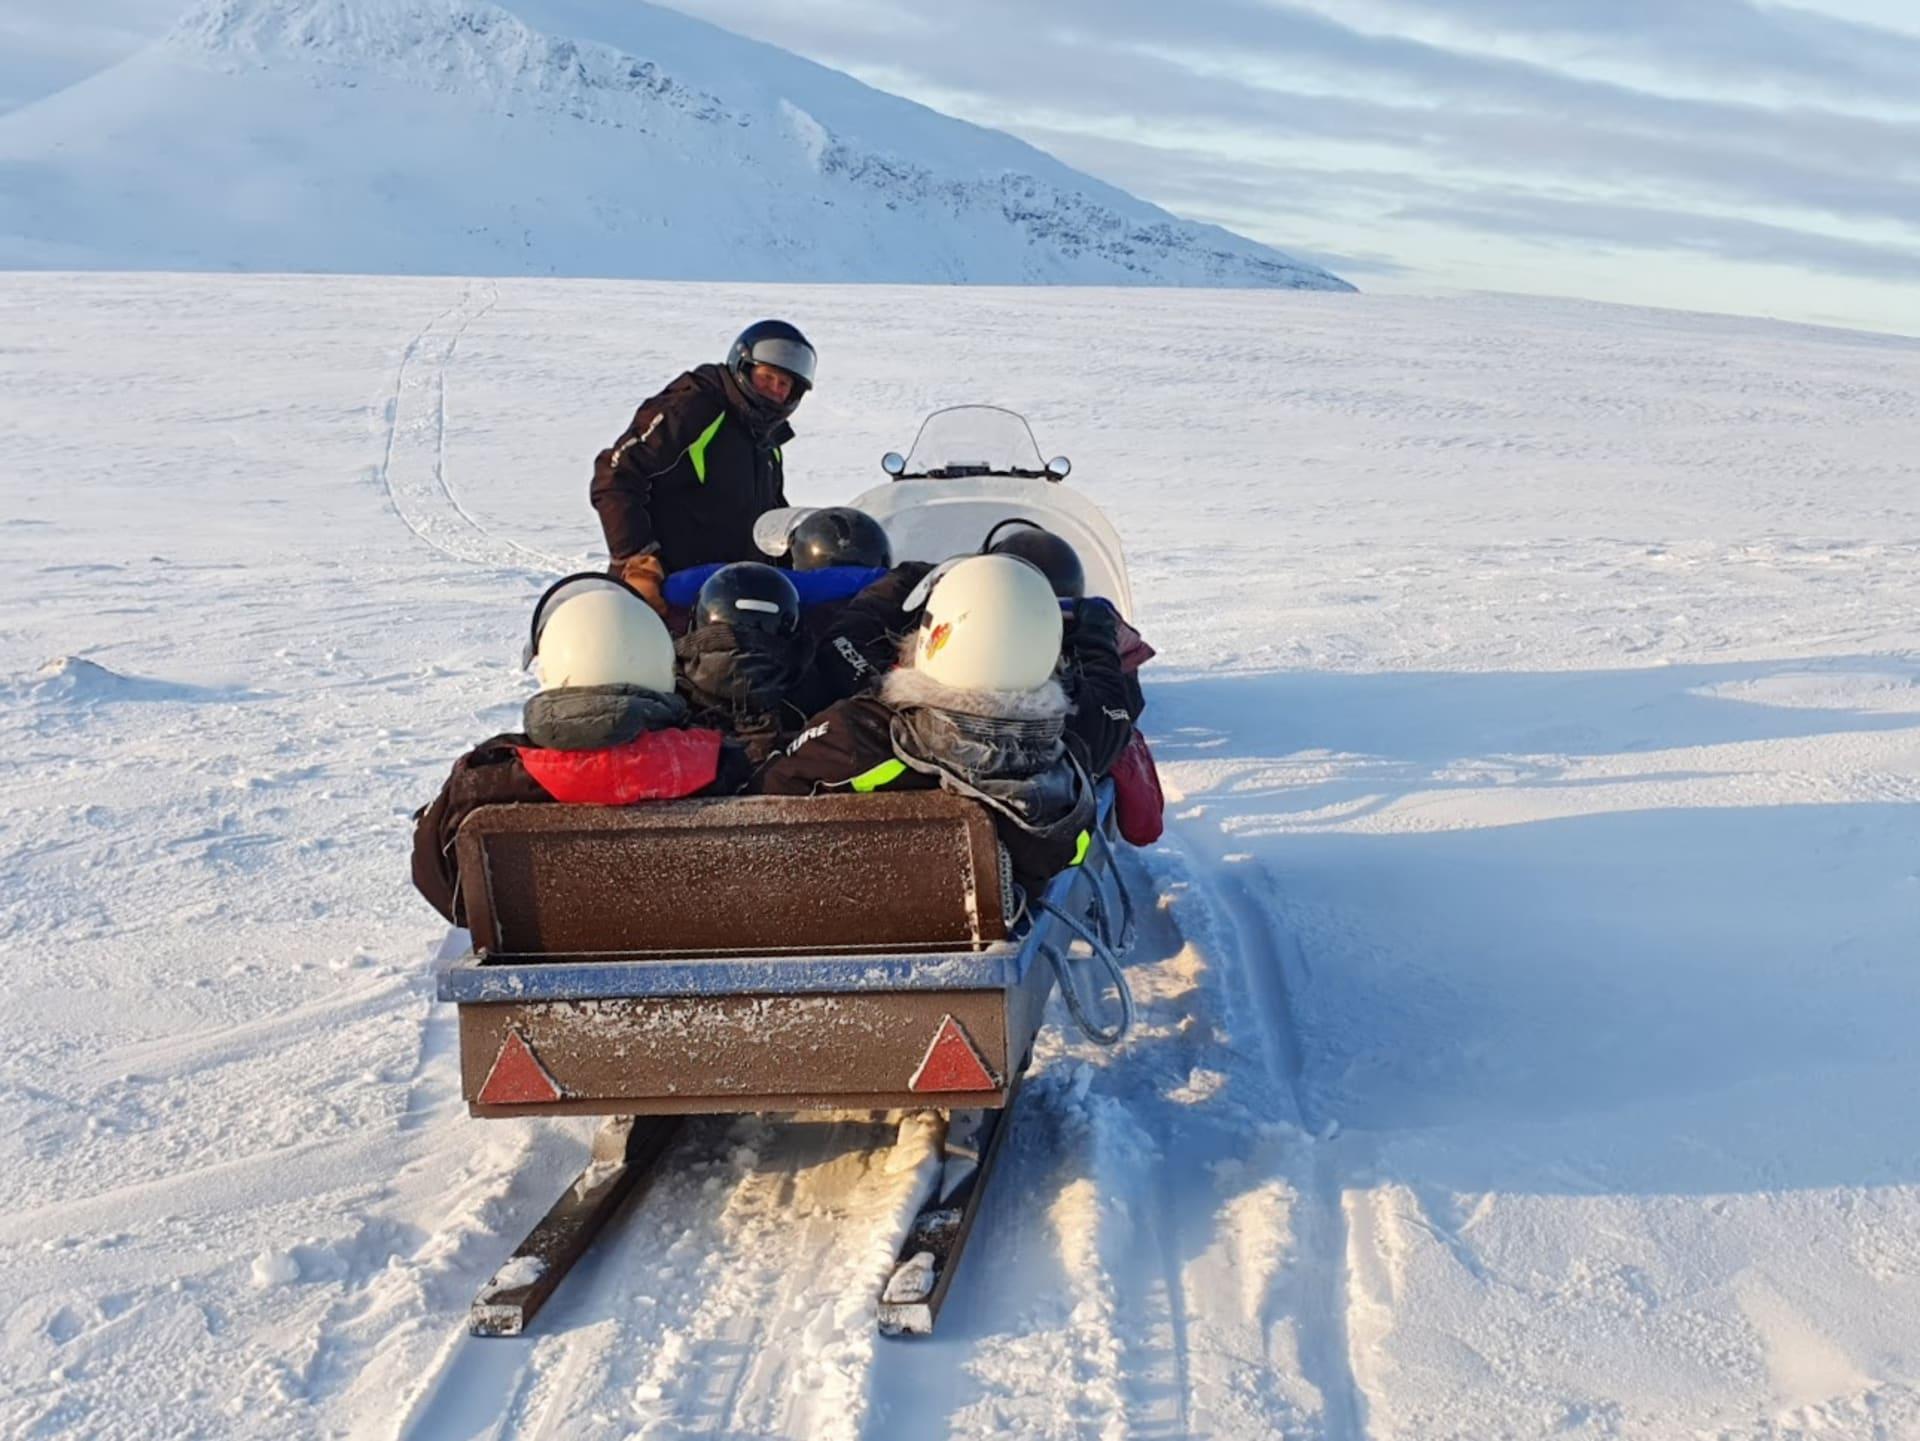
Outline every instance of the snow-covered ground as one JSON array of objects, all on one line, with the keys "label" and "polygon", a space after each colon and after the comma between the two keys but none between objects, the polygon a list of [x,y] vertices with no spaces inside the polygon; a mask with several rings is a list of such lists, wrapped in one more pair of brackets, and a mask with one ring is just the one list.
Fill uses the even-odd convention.
[{"label": "snow-covered ground", "polygon": [[[0,1051],[0,1433],[32,1437],[751,1436],[1835,1438],[1920,1436],[1920,1142],[1914,941],[1920,914],[1920,342],[1588,305],[1276,295],[45,275],[0,277],[0,930],[7,964]],[[1019,406],[1127,537],[1154,665],[1148,723],[1176,801],[1168,841],[1138,858],[1158,905],[1132,966],[1143,1023],[1114,1055],[1047,1031],[1002,1174],[935,1340],[876,1341],[870,1309],[922,1138],[863,1125],[697,1124],[667,1174],[521,1340],[470,1342],[461,1331],[469,1297],[581,1162],[590,1122],[472,1122],[458,1104],[450,1014],[430,999],[439,924],[405,884],[408,820],[461,748],[517,716],[525,609],[553,570],[596,554],[587,465],[649,387],[762,311],[789,311],[821,342],[823,374],[788,455],[800,501],[851,495],[935,404],[981,398]]]}]

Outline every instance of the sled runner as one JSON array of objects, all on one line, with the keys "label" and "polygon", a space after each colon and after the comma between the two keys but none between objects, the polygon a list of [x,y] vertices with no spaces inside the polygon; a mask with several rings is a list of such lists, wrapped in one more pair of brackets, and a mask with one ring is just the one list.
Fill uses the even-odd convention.
[{"label": "sled runner", "polygon": [[[474,1116],[605,1115],[587,1168],[482,1291],[470,1314],[475,1335],[517,1335],[668,1146],[679,1117],[691,1114],[939,1110],[945,1117],[942,1165],[877,1305],[880,1327],[895,1334],[931,1331],[994,1169],[1047,1002],[1058,980],[1073,1016],[1095,1040],[1117,1039],[1129,1003],[1113,956],[1129,941],[1130,904],[1116,866],[1112,786],[1101,785],[1097,818],[1076,862],[1033,897],[1019,894],[987,810],[946,791],[685,800],[628,807],[517,805],[478,808],[458,832],[461,887],[473,950],[443,975],[438,995],[458,1008],[462,1094]],[[1099,511],[1065,492],[1015,416],[1032,456],[982,445],[1011,413],[990,411],[945,432],[967,460],[928,443],[929,422],[897,481],[857,503],[883,519],[905,555],[934,559],[973,548],[998,519],[1028,515],[1071,537],[1086,563],[1090,587],[1130,608],[1118,543]],[[1118,985],[1122,1023],[1105,1031],[1088,1017],[1107,981]]]}]

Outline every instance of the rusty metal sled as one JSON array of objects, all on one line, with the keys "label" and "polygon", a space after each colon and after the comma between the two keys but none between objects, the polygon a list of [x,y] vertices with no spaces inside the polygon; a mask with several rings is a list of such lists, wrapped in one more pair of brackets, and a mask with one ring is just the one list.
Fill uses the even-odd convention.
[{"label": "rusty metal sled", "polygon": [[482,1292],[471,1313],[475,1334],[517,1334],[666,1146],[677,1118],[686,1114],[931,1109],[950,1112],[942,1178],[908,1238],[879,1314],[888,1331],[930,1331],[964,1245],[1055,978],[1076,956],[1120,941],[1126,898],[1112,867],[1110,794],[1082,865],[1061,874],[1031,906],[1020,903],[987,812],[973,802],[938,792],[879,795],[698,800],[625,808],[536,805],[480,808],[464,823],[456,843],[474,950],[443,975],[439,995],[458,1006],[462,1091],[474,1116],[608,1115],[589,1167]]}]

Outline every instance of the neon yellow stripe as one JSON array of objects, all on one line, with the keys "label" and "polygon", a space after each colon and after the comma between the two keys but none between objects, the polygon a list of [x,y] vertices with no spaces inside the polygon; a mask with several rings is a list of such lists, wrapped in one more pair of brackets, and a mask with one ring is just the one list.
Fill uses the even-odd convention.
[{"label": "neon yellow stripe", "polygon": [[852,778],[849,784],[855,793],[869,793],[890,783],[902,775],[908,769],[899,759],[890,759]]},{"label": "neon yellow stripe", "polygon": [[1073,867],[1082,865],[1088,853],[1091,843],[1091,833],[1083,830],[1078,836],[1075,853],[1070,863]]},{"label": "neon yellow stripe", "polygon": [[777,463],[782,461],[782,448],[775,446],[772,453]]},{"label": "neon yellow stripe", "polygon": [[699,483],[704,484],[707,477],[706,450],[725,418],[724,410],[701,434],[688,449],[687,454],[691,461]]}]

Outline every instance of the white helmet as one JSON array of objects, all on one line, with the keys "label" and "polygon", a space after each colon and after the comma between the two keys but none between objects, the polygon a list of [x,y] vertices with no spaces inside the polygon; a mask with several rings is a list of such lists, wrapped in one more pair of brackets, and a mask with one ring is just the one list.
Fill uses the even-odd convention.
[{"label": "white helmet", "polygon": [[660,617],[635,592],[603,575],[574,577],[549,591],[536,611],[530,657],[541,689],[623,685],[671,695],[675,687],[675,657],[673,643]]},{"label": "white helmet", "polygon": [[1035,566],[1012,556],[991,554],[961,559],[939,573],[928,596],[912,658],[913,667],[938,684],[955,689],[985,691],[1032,691],[1052,678],[1061,654],[1063,624],[1059,602],[1045,576]]}]

